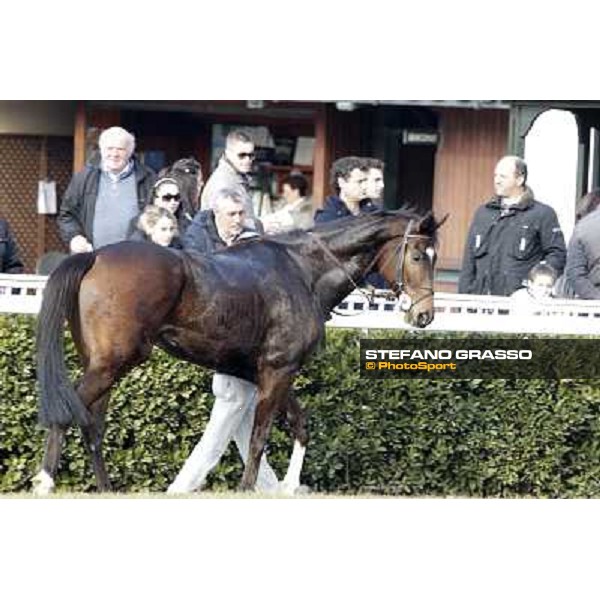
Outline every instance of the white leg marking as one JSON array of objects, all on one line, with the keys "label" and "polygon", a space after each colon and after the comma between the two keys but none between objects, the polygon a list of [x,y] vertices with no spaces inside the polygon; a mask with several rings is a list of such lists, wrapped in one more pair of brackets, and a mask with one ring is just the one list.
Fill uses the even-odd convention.
[{"label": "white leg marking", "polygon": [[42,469],[32,480],[33,486],[33,490],[32,490],[35,495],[46,495],[50,494],[53,490],[55,486],[54,480],[52,478],[46,471]]},{"label": "white leg marking", "polygon": [[306,451],[306,447],[301,445],[296,439],[295,441],[293,451],[288,469],[284,479],[281,484],[281,489],[282,493],[292,495],[297,491],[300,486],[300,476]]}]

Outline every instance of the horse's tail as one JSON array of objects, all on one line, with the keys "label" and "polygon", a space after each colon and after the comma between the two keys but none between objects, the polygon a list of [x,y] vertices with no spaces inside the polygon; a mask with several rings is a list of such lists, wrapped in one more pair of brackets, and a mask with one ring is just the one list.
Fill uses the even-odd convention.
[{"label": "horse's tail", "polygon": [[80,286],[83,278],[95,262],[96,253],[81,253],[68,258],[50,275],[44,290],[41,309],[38,317],[36,342],[37,350],[37,373],[40,397],[39,406],[39,423],[46,428],[55,425],[68,425],[74,419],[80,426],[90,425],[91,419],[90,413],[81,400],[68,376],[64,353],[64,324],[67,317],[76,314]]}]

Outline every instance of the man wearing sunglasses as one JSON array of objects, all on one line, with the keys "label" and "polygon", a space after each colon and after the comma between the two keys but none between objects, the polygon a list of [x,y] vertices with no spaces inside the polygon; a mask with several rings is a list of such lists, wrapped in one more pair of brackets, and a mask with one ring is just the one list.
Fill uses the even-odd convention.
[{"label": "man wearing sunglasses", "polygon": [[245,225],[256,230],[257,224],[250,189],[249,175],[253,167],[254,153],[254,143],[246,132],[239,130],[234,130],[227,135],[224,153],[217,166],[207,181],[201,197],[201,206],[202,210],[213,209],[215,200],[224,189],[233,190],[244,199],[244,205],[247,218]]}]

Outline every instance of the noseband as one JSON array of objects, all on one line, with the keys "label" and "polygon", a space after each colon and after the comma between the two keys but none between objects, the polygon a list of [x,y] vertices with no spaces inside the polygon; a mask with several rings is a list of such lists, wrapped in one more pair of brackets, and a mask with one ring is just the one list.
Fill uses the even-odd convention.
[{"label": "noseband", "polygon": [[[414,222],[411,218],[406,228],[402,239],[394,251],[390,253],[380,270],[384,268],[394,255],[398,255],[399,259],[396,265],[396,276],[391,286],[391,290],[399,300],[403,295],[408,301],[401,301],[401,306],[402,310],[407,311],[416,306],[421,302],[430,298],[434,295],[433,287],[419,286],[414,289],[423,290],[426,292],[420,296],[413,302],[406,290],[407,286],[404,279],[404,270],[409,240],[414,239],[422,239],[427,240],[431,238],[423,234],[410,234]],[[367,269],[368,271],[375,265],[381,254],[383,246]]]},{"label": "noseband", "polygon": [[[391,286],[392,293],[399,299],[403,296],[408,299],[408,303],[401,301],[401,310],[407,311],[416,306],[421,302],[430,298],[434,295],[433,287],[420,286],[415,289],[427,291],[419,297],[414,303],[406,291],[407,286],[404,280],[404,268],[409,239],[421,239],[428,240],[431,238],[423,234],[410,234],[414,222],[411,218],[406,228],[402,239],[395,250],[391,252],[382,266],[382,268],[386,266],[392,257],[397,254],[400,258],[397,263],[396,268],[396,277]],[[324,252],[343,272],[354,288],[360,290],[358,285],[348,272],[344,266],[322,241],[311,232],[309,234],[321,248]],[[379,259],[383,250],[384,244],[375,257],[364,271],[359,280],[363,278],[366,273],[370,272]]]}]

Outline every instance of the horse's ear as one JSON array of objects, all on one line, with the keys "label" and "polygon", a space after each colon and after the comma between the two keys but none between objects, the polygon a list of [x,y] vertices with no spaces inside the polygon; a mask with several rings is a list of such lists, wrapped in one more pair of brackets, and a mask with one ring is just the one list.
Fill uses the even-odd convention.
[{"label": "horse's ear", "polygon": [[421,233],[428,235],[432,235],[436,230],[440,228],[449,217],[449,213],[446,214],[440,221],[436,221],[435,217],[432,211],[428,211],[417,223],[416,230]]},{"label": "horse's ear", "polygon": [[436,223],[436,229],[439,229],[448,219],[450,215],[450,213],[446,213],[442,219]]},{"label": "horse's ear", "polygon": [[431,234],[435,231],[436,227],[435,219],[433,213],[429,210],[424,216],[419,219],[416,225],[416,231],[427,235]]}]

